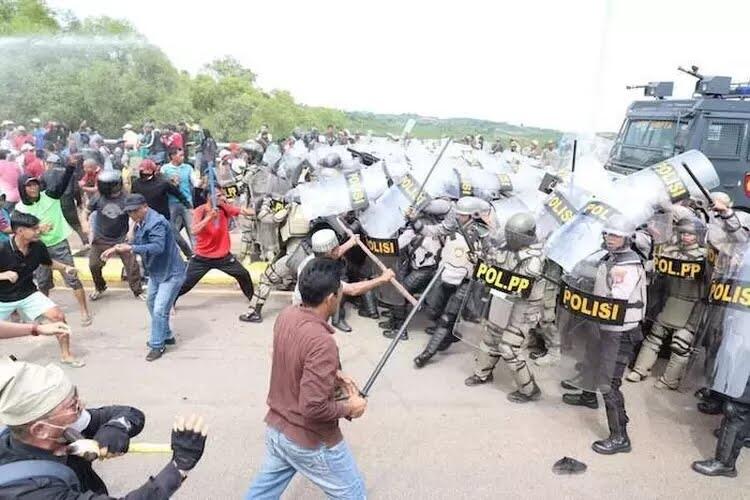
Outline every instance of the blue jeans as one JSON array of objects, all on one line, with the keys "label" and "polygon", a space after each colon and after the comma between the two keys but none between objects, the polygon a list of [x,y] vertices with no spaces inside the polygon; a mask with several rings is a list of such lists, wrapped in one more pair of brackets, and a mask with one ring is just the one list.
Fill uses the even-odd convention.
[{"label": "blue jeans", "polygon": [[166,339],[173,337],[169,324],[169,316],[178,294],[184,281],[184,274],[180,274],[161,282],[149,281],[147,300],[147,304],[148,310],[151,316],[151,332],[149,342],[149,347],[159,349],[164,347]]},{"label": "blue jeans", "polygon": [[328,498],[354,500],[366,499],[366,493],[363,479],[357,467],[350,449],[344,440],[330,448],[323,445],[315,449],[309,449],[298,446],[277,430],[269,426],[266,431],[266,451],[263,465],[246,494],[245,500],[264,500],[279,499],[297,471],[323,490]]}]

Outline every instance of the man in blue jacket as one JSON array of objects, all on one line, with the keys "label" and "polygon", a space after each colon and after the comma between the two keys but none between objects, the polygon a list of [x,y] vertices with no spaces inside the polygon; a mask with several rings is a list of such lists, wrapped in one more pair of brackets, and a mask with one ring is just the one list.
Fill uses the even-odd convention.
[{"label": "man in blue jacket", "polygon": [[124,210],[136,224],[134,244],[120,243],[102,253],[102,258],[106,260],[117,253],[132,252],[141,256],[149,277],[147,304],[151,319],[151,331],[149,343],[150,351],[146,357],[146,361],[153,361],[160,358],[165,353],[165,345],[174,345],[175,339],[169,325],[169,315],[185,278],[185,264],[181,258],[169,220],[148,206],[145,198],[140,194],[132,194],[127,197],[124,204]]}]

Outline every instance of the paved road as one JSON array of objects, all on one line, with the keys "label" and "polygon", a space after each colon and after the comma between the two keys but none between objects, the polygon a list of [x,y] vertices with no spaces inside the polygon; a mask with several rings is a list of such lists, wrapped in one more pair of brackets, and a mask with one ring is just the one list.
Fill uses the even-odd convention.
[{"label": "paved road", "polygon": [[[472,368],[471,348],[457,344],[419,372],[410,363],[428,338],[415,327],[410,341],[402,344],[376,384],[364,419],[341,424],[365,477],[370,499],[625,498],[742,498],[750,485],[748,452],[740,459],[738,479],[706,478],[690,471],[690,461],[711,455],[716,442],[709,432],[718,425],[718,418],[697,414],[691,394],[662,393],[647,383],[625,385],[634,448],[632,454],[602,457],[589,450],[591,441],[607,435],[604,411],[570,408],[560,403],[560,390],[553,369],[538,370],[544,400],[520,407],[507,402],[504,395],[512,389],[507,371],[499,366],[494,384],[472,388],[462,385]],[[167,441],[173,416],[198,411],[210,421],[210,438],[204,459],[179,491],[177,498],[202,500],[241,498],[263,457],[265,399],[269,374],[272,316],[263,325],[240,324],[235,317],[247,306],[239,293],[198,290],[182,300],[173,324],[179,343],[156,363],[144,362],[147,319],[146,307],[126,292],[113,292],[94,304],[94,326],[76,330],[74,348],[89,364],[83,369],[67,369],[89,406],[117,403],[135,405],[147,413],[147,425],[139,440]],[[365,320],[350,313],[354,334],[336,334],[344,369],[363,383],[387,344],[371,320]],[[168,458],[162,456],[131,455],[96,465],[114,495],[121,495],[158,471]],[[47,362],[57,358],[55,341],[27,338],[3,342],[2,351],[30,361]],[[555,476],[551,465],[562,456],[572,456],[588,464],[587,473],[573,477]],[[324,498],[305,479],[296,477],[283,498],[296,499]],[[75,311],[69,291],[52,292],[68,311]],[[285,301],[277,297],[267,307],[269,315],[279,310]],[[77,312],[70,313],[73,326],[79,322]]]}]

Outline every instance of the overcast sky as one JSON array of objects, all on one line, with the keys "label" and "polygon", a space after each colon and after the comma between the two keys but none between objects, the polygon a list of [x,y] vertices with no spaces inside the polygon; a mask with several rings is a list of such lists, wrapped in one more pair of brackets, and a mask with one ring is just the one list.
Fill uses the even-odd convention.
[{"label": "overcast sky", "polygon": [[403,0],[250,1],[212,0],[205,3],[143,0],[47,0],[50,7],[71,9],[77,16],[108,15],[127,19],[153,43],[161,47],[177,67],[194,72],[211,59],[230,54],[257,73],[261,87],[288,89],[300,103],[388,113],[412,112],[438,117],[473,117],[582,132],[618,130],[628,103],[642,94],[624,89],[626,85],[674,79],[676,96],[690,96],[695,80],[676,71],[677,65],[699,65],[703,74],[723,74],[745,81],[750,80],[750,55],[747,25],[750,18],[750,2],[743,0],[617,0],[429,1]]}]

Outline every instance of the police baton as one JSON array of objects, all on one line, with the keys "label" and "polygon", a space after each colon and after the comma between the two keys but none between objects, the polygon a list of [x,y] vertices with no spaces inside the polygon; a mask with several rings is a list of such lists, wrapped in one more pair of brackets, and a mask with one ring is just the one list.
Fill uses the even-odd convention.
[{"label": "police baton", "polygon": [[[391,278],[390,283],[401,295],[415,307],[418,303],[417,299],[410,293],[406,289],[403,285],[394,278]],[[363,243],[358,237],[356,240],[359,246],[363,251],[382,271],[386,271],[388,269],[376,255],[374,255],[364,242]],[[355,236],[352,230],[338,217],[335,217],[338,223],[350,238]]]},{"label": "police baton", "polygon": [[430,291],[441,275],[444,265],[441,263],[433,277],[404,321],[394,337],[362,389],[360,391],[361,397],[367,397],[375,381],[381,372],[390,357],[394,351],[404,332],[424,302]]},{"label": "police baton", "polygon": [[692,171],[688,166],[686,162],[680,162],[688,174],[699,189],[706,198],[709,205],[709,207],[713,206],[713,200],[710,194],[702,184],[697,178]]}]

